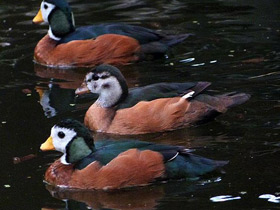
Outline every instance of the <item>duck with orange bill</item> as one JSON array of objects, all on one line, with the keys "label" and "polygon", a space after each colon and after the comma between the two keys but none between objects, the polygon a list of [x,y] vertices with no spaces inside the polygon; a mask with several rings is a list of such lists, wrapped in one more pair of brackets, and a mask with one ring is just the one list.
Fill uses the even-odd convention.
[{"label": "duck with orange bill", "polygon": [[66,119],[58,123],[52,127],[50,136],[46,142],[41,145],[41,150],[57,150],[64,154],[50,166],[45,173],[45,179],[48,184],[58,187],[84,189],[108,190],[147,185],[159,181],[164,181],[172,179],[186,179],[190,180],[197,179],[201,176],[208,173],[221,170],[222,167],[228,163],[227,161],[219,161],[213,160],[192,154],[189,149],[182,146],[174,146],[134,140],[107,140],[99,141],[95,143],[91,133],[83,124],[76,120]]},{"label": "duck with orange bill", "polygon": [[100,65],[87,74],[81,87],[76,90],[76,94],[83,94],[87,92],[95,93],[99,95],[98,99],[89,108],[86,113],[84,120],[85,125],[92,130],[100,132],[119,134],[123,135],[151,133],[169,131],[192,126],[206,122],[225,112],[230,108],[241,104],[245,102],[250,98],[250,94],[232,92],[213,96],[201,93],[211,84],[207,82],[164,83],[158,83],[129,90],[127,86],[126,81],[119,69],[110,65]]},{"label": "duck with orange bill", "polygon": [[35,48],[34,55],[35,62],[44,65],[52,67],[90,67],[105,63],[117,65],[124,65],[144,59],[148,55],[155,57],[165,54],[168,48],[185,40],[190,34],[169,35],[153,30],[139,26],[130,25],[121,23],[111,23],[86,26],[76,28],[72,11],[68,3],[64,0],[43,0],[38,13],[34,18],[32,22],[37,23],[45,22],[49,24],[48,34],[41,39]]}]

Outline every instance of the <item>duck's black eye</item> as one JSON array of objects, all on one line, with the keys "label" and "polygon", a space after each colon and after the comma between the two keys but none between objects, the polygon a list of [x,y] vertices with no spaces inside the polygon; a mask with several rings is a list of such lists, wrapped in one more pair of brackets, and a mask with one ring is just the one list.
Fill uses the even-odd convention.
[{"label": "duck's black eye", "polygon": [[48,5],[46,4],[44,4],[44,9],[48,10],[46,9],[48,9]]},{"label": "duck's black eye", "polygon": [[93,75],[92,78],[92,80],[98,80],[99,78],[99,76],[95,75]]},{"label": "duck's black eye", "polygon": [[65,133],[61,131],[59,132],[58,133],[58,137],[62,139],[65,137]]}]

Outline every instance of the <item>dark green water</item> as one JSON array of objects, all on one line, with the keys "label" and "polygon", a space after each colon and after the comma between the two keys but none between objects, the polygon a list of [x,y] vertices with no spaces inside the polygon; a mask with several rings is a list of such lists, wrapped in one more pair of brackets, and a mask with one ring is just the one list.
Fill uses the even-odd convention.
[{"label": "dark green water", "polygon": [[[47,31],[47,26],[32,25],[31,21],[39,7],[40,1],[0,1],[0,147],[1,151],[0,198],[0,209],[86,209],[90,206],[94,209],[232,209],[280,209],[280,204],[257,198],[264,193],[280,197],[280,169],[279,165],[280,153],[280,52],[279,44],[280,26],[280,4],[279,0],[239,1],[224,0],[218,1],[158,0],[131,0],[89,1],[81,0],[71,1],[76,20],[76,26],[108,22],[124,22],[176,33],[195,33],[193,37],[169,51],[166,58],[127,66],[121,69],[128,81],[130,87],[137,85],[141,86],[157,82],[208,81],[212,82],[211,91],[215,93],[237,91],[252,94],[250,101],[243,105],[232,109],[212,122],[201,126],[178,131],[137,137],[142,140],[181,145],[196,149],[195,153],[211,158],[231,161],[225,168],[226,174],[215,177],[192,182],[184,182],[180,181],[109,193],[101,192],[53,192],[54,199],[43,183],[44,171],[57,155],[53,153],[38,153],[40,144],[49,136],[50,129],[57,120],[70,116],[81,121],[88,105],[81,101],[75,102],[73,90],[79,85],[86,70],[65,70],[49,69],[34,65],[32,59],[34,46]],[[37,158],[15,165],[12,161],[13,157],[27,155],[37,153]],[[212,202],[210,198],[220,195],[229,195],[240,199],[221,202]],[[67,203],[59,199],[69,199]]]}]

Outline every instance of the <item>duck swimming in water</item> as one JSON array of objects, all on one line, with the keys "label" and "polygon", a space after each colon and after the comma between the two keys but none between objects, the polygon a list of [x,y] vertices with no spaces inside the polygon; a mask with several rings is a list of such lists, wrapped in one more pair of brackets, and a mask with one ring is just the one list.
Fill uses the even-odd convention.
[{"label": "duck swimming in water", "polygon": [[110,65],[100,65],[87,74],[83,85],[75,91],[78,95],[88,92],[99,94],[99,96],[95,103],[91,105],[86,113],[84,120],[85,125],[92,130],[100,132],[119,134],[123,135],[152,133],[157,132],[169,131],[194,125],[211,120],[218,115],[225,112],[230,108],[246,102],[251,96],[244,93],[230,93],[212,96],[201,93],[211,84],[207,82],[166,83],[159,83],[133,89],[129,91],[125,79],[122,74],[117,68]]},{"label": "duck swimming in water", "polygon": [[179,43],[187,38],[190,34],[168,35],[149,29],[140,26],[136,26],[119,23],[113,23],[85,26],[76,28],[72,11],[68,3],[64,0],[43,0],[38,13],[34,18],[32,22],[37,23],[45,22],[49,24],[48,34],[41,39],[35,48],[34,55],[35,62],[44,65],[52,67],[92,67],[104,63],[118,65],[125,65],[142,59],[148,54],[156,55],[165,53],[169,47]]},{"label": "duck swimming in water", "polygon": [[55,124],[51,130],[51,135],[46,142],[41,145],[41,150],[56,150],[63,153],[62,157],[49,166],[45,174],[45,180],[51,185],[65,188],[88,189],[93,189],[104,190],[147,185],[157,181],[173,179],[196,179],[205,174],[219,169],[227,163],[227,161],[216,161],[192,154],[186,147],[157,144],[148,142],[132,140],[120,140],[116,141],[110,140],[104,140],[94,143],[93,138],[89,130],[81,123],[75,120],[67,119]]}]

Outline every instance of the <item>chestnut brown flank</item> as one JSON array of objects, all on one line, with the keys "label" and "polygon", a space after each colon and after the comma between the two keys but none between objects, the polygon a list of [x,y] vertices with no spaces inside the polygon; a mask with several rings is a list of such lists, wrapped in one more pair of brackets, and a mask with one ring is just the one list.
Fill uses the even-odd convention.
[{"label": "chestnut brown flank", "polygon": [[208,114],[207,113],[213,110],[213,108],[206,104],[198,101],[189,101],[181,97],[176,97],[172,98],[166,98],[158,99],[148,102],[143,101],[130,108],[114,111],[114,108],[103,108],[95,103],[87,111],[84,122],[86,126],[93,130],[101,132],[124,134],[138,134],[178,129],[192,124],[198,121]]},{"label": "chestnut brown flank", "polygon": [[100,165],[99,162],[95,161],[82,170],[75,170],[73,165],[64,165],[58,160],[53,163],[46,171],[45,176],[46,181],[53,185],[67,186],[71,188],[90,189],[115,189],[133,186],[146,185],[158,178],[164,175],[165,169],[162,156],[160,153],[148,150],[142,151],[135,149],[130,149],[120,154],[105,166]]},{"label": "chestnut brown flank", "polygon": [[49,66],[82,67],[92,67],[104,63],[116,65],[124,65],[133,62],[137,61],[139,59],[140,47],[138,41],[130,37],[120,35],[112,34],[105,34],[94,39],[86,40],[77,40],[62,44],[57,45],[57,42],[53,40],[47,35],[40,40],[35,49],[34,53],[34,57],[35,61],[41,64]]}]

